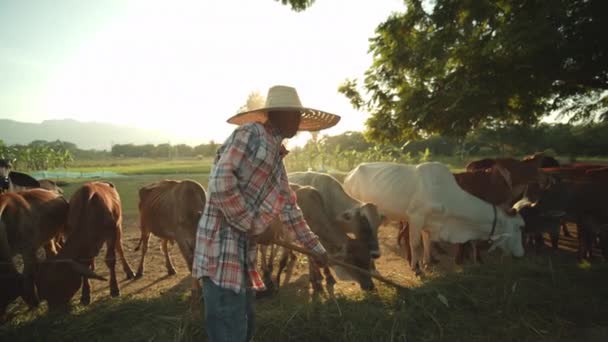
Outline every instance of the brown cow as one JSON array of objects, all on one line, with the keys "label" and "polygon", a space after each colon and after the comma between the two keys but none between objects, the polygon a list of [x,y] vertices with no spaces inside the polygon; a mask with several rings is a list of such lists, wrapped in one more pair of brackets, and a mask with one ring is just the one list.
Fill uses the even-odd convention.
[{"label": "brown cow", "polygon": [[116,253],[120,257],[124,271],[128,279],[132,279],[134,275],[124,256],[122,244],[122,214],[119,194],[111,183],[103,182],[90,182],[85,184],[71,196],[68,218],[68,234],[66,242],[57,256],[50,259],[42,265],[37,281],[40,297],[47,300],[50,309],[66,308],[70,300],[82,284],[81,304],[90,304],[90,289],[89,278],[104,279],[94,273],[94,260],[105,242],[107,250],[105,262],[110,271],[110,294],[114,297],[119,296],[119,289],[115,273]]},{"label": "brown cow", "polygon": [[[66,224],[68,209],[68,205],[64,198],[53,192],[41,189],[33,189],[14,193],[7,193],[0,195],[0,277],[8,279],[0,287],[0,314],[4,312],[5,306],[20,295],[29,306],[37,306],[39,301],[35,289],[34,281],[37,261],[37,250],[45,245],[47,258],[55,253],[52,239],[62,231]],[[20,275],[12,261],[12,257],[18,254],[22,256],[24,265],[23,274]]]},{"label": "brown cow", "polygon": [[[369,271],[373,270],[371,251],[368,240],[372,238],[369,227],[364,230],[368,235],[355,238],[351,238],[340,228],[335,225],[330,216],[326,211],[322,195],[314,187],[291,184],[292,189],[296,192],[298,205],[301,209],[305,219],[310,228],[318,237],[330,256]],[[336,282],[328,267],[323,269],[323,275],[314,261],[309,258],[309,280],[315,294],[323,291],[322,282],[324,274],[328,292],[333,295],[333,287]],[[355,280],[363,290],[372,290],[374,285],[369,275],[364,275],[354,271],[343,269],[339,266],[335,267],[337,273]],[[282,236],[286,240],[294,239],[288,234],[282,234],[284,228],[279,221],[274,221],[268,231],[270,236]],[[357,213],[356,219],[362,222],[367,222],[366,217],[361,213]],[[276,281],[280,281],[280,275],[282,269],[281,267]]]},{"label": "brown cow", "polygon": [[206,197],[205,189],[198,182],[191,180],[165,180],[145,186],[139,190],[139,203],[141,236],[136,250],[143,245],[141,260],[135,278],[141,277],[144,272],[144,262],[151,233],[162,239],[162,250],[164,254],[168,274],[173,276],[176,272],[167,249],[167,242],[177,241],[178,246],[190,271],[192,267],[198,222],[205,205]]}]

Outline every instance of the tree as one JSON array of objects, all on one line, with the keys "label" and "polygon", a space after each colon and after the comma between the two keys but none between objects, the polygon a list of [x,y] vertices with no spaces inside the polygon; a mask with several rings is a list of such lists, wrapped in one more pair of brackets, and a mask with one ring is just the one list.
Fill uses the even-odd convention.
[{"label": "tree", "polygon": [[299,12],[304,10],[310,7],[316,1],[314,0],[276,0],[274,1],[279,1],[284,5],[290,5],[292,10]]},{"label": "tree", "polygon": [[496,0],[437,0],[429,3],[421,0],[406,0],[407,11],[390,17],[376,29],[376,35],[370,42],[370,50],[374,56],[373,63],[367,71],[362,86],[357,79],[344,81],[339,90],[350,99],[354,107],[370,111],[372,115],[367,122],[366,137],[379,142],[396,142],[433,133],[461,137],[471,130],[480,127],[493,127],[511,123],[533,125],[553,110],[560,110],[564,116],[574,121],[598,118],[608,120],[608,37],[605,33],[605,24],[608,19],[608,2],[601,0]]},{"label": "tree", "polygon": [[257,91],[254,91],[249,94],[245,104],[240,107],[237,111],[238,112],[242,112],[264,107],[265,103],[265,98],[262,94]]}]

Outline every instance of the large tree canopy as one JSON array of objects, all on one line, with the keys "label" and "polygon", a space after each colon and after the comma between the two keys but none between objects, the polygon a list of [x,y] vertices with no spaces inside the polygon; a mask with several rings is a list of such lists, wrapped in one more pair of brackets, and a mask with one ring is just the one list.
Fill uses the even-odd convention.
[{"label": "large tree canopy", "polygon": [[292,10],[297,11],[302,11],[306,9],[311,6],[314,2],[316,0],[276,0],[274,1],[279,1],[284,5],[290,5]]},{"label": "large tree canopy", "polygon": [[370,49],[374,57],[373,64],[366,72],[363,84],[359,85],[356,80],[347,80],[339,90],[348,97],[356,108],[368,110],[372,115],[367,122],[367,137],[377,141],[396,141],[431,133],[460,136],[477,127],[493,127],[508,123],[528,125],[536,123],[553,110],[560,110],[565,117],[576,120],[607,116],[608,98],[608,0],[496,0],[438,0],[434,1],[406,0],[406,13],[394,14],[377,28],[375,37],[370,40]]}]

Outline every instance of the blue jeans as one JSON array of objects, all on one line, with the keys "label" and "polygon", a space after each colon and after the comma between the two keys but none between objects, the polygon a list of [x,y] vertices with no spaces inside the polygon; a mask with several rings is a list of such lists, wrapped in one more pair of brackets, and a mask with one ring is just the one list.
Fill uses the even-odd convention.
[{"label": "blue jeans", "polygon": [[215,284],[207,277],[203,277],[203,283],[202,288],[203,294],[202,298],[203,302],[201,306],[204,307],[204,314],[206,325],[206,329],[210,342],[246,342],[250,341],[253,335],[255,326],[255,313],[254,304],[255,296],[254,292],[250,287],[242,291],[238,294],[231,290],[222,288]]}]

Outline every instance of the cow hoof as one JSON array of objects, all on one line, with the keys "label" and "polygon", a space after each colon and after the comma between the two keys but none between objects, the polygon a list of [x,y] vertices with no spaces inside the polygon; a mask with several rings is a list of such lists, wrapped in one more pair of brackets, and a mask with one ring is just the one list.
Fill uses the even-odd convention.
[{"label": "cow hoof", "polygon": [[111,289],[110,292],[111,297],[116,297],[120,296],[120,292],[119,289]]},{"label": "cow hoof", "polygon": [[143,272],[137,272],[134,277],[134,279],[138,279],[142,278],[143,274]]},{"label": "cow hoof", "polygon": [[136,278],[136,275],[131,271],[126,273],[126,278],[127,280],[131,280]]},{"label": "cow hoof", "polygon": [[82,303],[80,304],[86,306],[90,304],[90,297],[81,297],[80,303]]},{"label": "cow hoof", "polygon": [[167,273],[168,273],[168,276],[171,276],[176,275],[176,270],[174,269],[169,269]]}]

